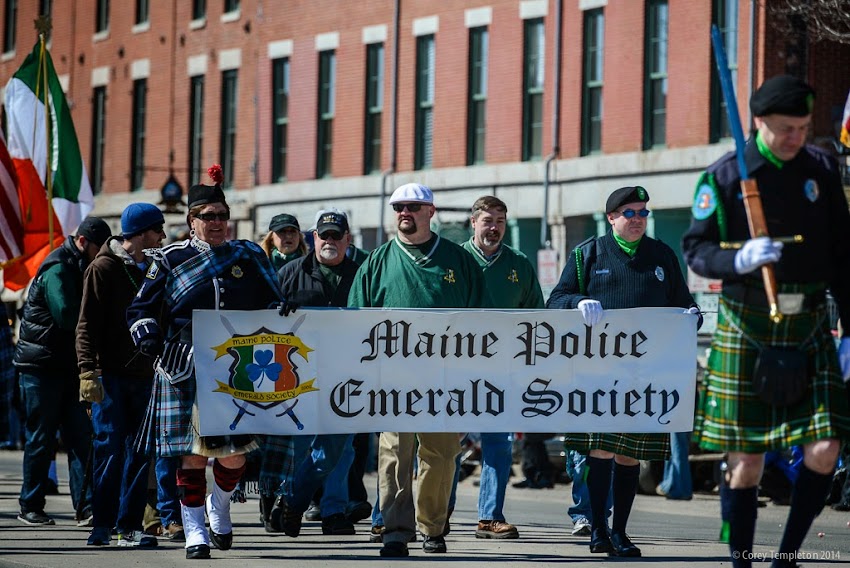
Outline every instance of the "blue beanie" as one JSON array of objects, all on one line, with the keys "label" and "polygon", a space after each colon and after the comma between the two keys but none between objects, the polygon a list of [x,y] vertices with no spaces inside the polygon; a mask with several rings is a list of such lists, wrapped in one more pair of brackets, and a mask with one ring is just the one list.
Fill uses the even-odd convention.
[{"label": "blue beanie", "polygon": [[121,227],[123,236],[127,238],[141,233],[158,225],[164,225],[164,218],[162,212],[155,205],[147,203],[131,203],[123,212],[121,218]]}]

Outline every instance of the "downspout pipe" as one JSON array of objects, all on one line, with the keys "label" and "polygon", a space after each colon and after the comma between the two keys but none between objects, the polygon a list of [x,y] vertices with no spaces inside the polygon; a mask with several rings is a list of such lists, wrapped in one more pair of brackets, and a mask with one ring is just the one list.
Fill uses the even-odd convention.
[{"label": "downspout pipe", "polygon": [[543,205],[541,220],[540,241],[540,249],[548,248],[550,244],[548,219],[549,209],[549,192],[551,164],[559,155],[561,91],[562,30],[562,0],[555,0],[555,27],[554,90],[552,136],[552,150],[544,162]]},{"label": "downspout pipe", "polygon": [[[756,8],[756,4],[757,0],[751,0],[750,5],[750,12],[749,17],[750,21],[749,40],[749,50],[750,62],[748,72],[748,84],[749,92],[746,100],[748,101],[752,96],[754,89],[754,69],[756,61],[755,54],[755,38],[756,26],[755,22]],[[748,121],[747,122],[748,130],[752,132],[753,126],[753,120],[752,113],[748,104],[746,104]]]},{"label": "downspout pipe", "polygon": [[382,172],[380,184],[379,216],[376,234],[376,246],[382,246],[384,238],[383,220],[385,215],[387,190],[386,186],[390,175],[395,172],[397,164],[397,123],[398,81],[400,37],[400,18],[401,0],[395,0],[394,5],[393,34],[393,64],[391,74],[391,89],[392,93],[390,117],[390,148],[391,154],[390,167]]}]

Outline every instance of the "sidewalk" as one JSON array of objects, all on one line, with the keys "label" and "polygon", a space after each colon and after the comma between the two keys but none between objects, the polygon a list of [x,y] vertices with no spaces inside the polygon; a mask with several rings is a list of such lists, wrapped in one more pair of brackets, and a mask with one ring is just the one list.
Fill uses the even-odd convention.
[{"label": "sidewalk", "polygon": [[[295,539],[265,533],[259,524],[257,498],[233,506],[234,548],[226,553],[213,549],[211,561],[186,561],[182,544],[160,539],[158,549],[144,550],[109,547],[86,547],[87,529],[76,527],[67,487],[65,468],[60,465],[60,496],[48,497],[47,512],[56,519],[56,527],[29,527],[17,521],[21,452],[0,452],[0,567],[83,567],[88,568],[193,566],[199,568],[233,562],[241,568],[265,568],[279,560],[303,567],[365,568],[375,566],[416,566],[424,562],[476,568],[562,566],[615,566],[619,568],[683,568],[713,568],[730,565],[727,547],[716,541],[719,524],[719,501],[715,495],[697,495],[691,502],[669,501],[659,497],[638,495],[628,532],[643,552],[644,559],[613,559],[588,553],[588,537],[572,537],[565,510],[570,502],[569,486],[559,484],[554,490],[518,490],[508,487],[507,520],[518,525],[522,537],[517,540],[481,540],[473,537],[477,519],[477,490],[469,479],[458,487],[458,506],[452,518],[452,532],[447,538],[449,552],[444,555],[425,555],[420,542],[411,544],[411,556],[404,560],[383,560],[378,555],[380,545],[368,543],[368,521],[357,524],[358,535],[343,537],[322,536],[320,523],[305,522],[301,537]],[[820,556],[817,561],[804,560],[805,567],[845,565],[850,559],[850,515],[826,509],[817,521],[803,550]],[[760,509],[756,552],[765,553],[776,549],[788,508],[770,506]],[[366,484],[374,488],[375,476],[367,476]],[[818,539],[817,532],[827,533]]]}]

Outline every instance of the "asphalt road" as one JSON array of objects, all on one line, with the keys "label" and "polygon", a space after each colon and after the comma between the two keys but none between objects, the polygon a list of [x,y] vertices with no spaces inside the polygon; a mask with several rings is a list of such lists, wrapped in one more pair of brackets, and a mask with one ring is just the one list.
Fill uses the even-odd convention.
[{"label": "asphalt road", "polygon": [[[638,495],[629,525],[629,534],[643,552],[643,559],[613,559],[588,553],[588,537],[572,537],[566,510],[571,501],[568,484],[549,490],[508,489],[506,517],[520,528],[520,539],[507,541],[481,540],[474,537],[477,514],[477,488],[473,484],[474,476],[460,484],[458,504],[452,519],[452,532],[447,538],[447,555],[425,555],[418,544],[411,544],[411,556],[403,561],[381,559],[378,554],[380,545],[368,543],[368,521],[357,524],[358,535],[343,537],[322,536],[319,523],[306,523],[299,539],[267,534],[258,523],[257,499],[233,506],[235,531],[234,548],[226,552],[214,550],[210,561],[187,561],[181,544],[161,540],[157,550],[133,550],[112,546],[96,548],[85,546],[88,530],[76,527],[67,487],[66,468],[60,464],[60,496],[48,497],[47,512],[56,519],[56,526],[33,528],[16,521],[21,475],[21,452],[0,452],[0,567],[69,567],[104,568],[149,566],[213,566],[231,562],[242,568],[265,568],[280,561],[301,567],[365,568],[379,563],[389,566],[414,566],[424,562],[486,568],[557,566],[677,567],[702,568],[730,566],[727,547],[717,542],[720,524],[718,496],[699,493],[691,502],[669,501],[661,497]],[[814,559],[801,560],[801,565],[833,567],[850,563],[850,514],[825,509],[816,522],[802,550]],[[788,508],[770,505],[760,509],[755,552],[766,556],[777,549]],[[367,487],[375,485],[375,476],[367,476]]]}]

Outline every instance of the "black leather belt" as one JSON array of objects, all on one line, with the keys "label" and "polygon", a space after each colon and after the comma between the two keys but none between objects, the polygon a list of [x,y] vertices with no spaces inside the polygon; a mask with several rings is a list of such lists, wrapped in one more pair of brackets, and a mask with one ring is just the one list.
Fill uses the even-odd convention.
[{"label": "black leather belt", "polygon": [[[744,284],[725,284],[722,289],[722,294],[730,299],[755,307],[762,308],[766,310],[770,308],[764,289]],[[823,288],[815,291],[803,294],[803,304],[802,309],[805,311],[813,311],[826,302],[826,292]]]}]

